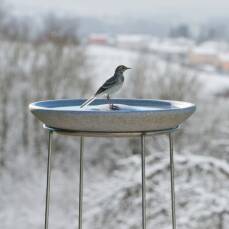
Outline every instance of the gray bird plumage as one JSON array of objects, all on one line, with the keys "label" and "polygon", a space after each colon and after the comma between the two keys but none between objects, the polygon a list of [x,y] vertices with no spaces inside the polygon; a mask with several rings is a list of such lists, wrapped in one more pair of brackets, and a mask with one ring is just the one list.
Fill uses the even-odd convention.
[{"label": "gray bird plumage", "polygon": [[[95,100],[98,95],[101,95],[106,94],[107,96],[107,100],[110,101],[110,95],[118,91],[122,86],[124,82],[124,77],[123,73],[128,69],[131,69],[123,65],[121,65],[117,67],[113,76],[106,81],[96,92],[93,96],[84,102],[81,106],[81,108],[82,108],[88,105]],[[109,104],[111,105],[111,109],[115,108],[113,104]]]}]

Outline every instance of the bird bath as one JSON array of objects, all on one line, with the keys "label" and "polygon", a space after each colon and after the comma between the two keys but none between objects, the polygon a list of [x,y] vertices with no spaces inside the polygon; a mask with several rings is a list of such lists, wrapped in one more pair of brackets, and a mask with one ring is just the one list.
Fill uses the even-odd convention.
[{"label": "bird bath", "polygon": [[55,100],[43,101],[32,103],[29,107],[31,111],[38,119],[44,123],[44,128],[49,131],[47,175],[46,196],[45,219],[45,229],[49,229],[48,228],[50,193],[51,163],[51,153],[52,133],[80,136],[80,160],[79,203],[79,208],[78,229],[82,229],[82,216],[83,194],[83,155],[84,137],[127,137],[140,136],[141,144],[141,163],[142,185],[142,229],[146,229],[146,200],[145,177],[145,137],[150,135],[161,134],[166,134],[169,136],[170,158],[171,189],[172,211],[172,228],[176,229],[175,202],[174,175],[173,142],[172,132],[196,110],[195,105],[187,102],[158,100],[124,99],[112,99],[112,102],[120,109],[116,110],[110,110],[106,100],[102,99],[98,99],[94,101],[86,107],[80,108],[81,104],[86,100],[78,99],[73,100]]},{"label": "bird bath", "polygon": [[84,132],[85,131],[108,132],[143,132],[175,128],[191,115],[195,111],[195,107],[192,103],[173,101],[151,100],[119,99],[114,99],[113,101],[115,105],[119,107],[119,110],[110,110],[106,100],[102,99],[98,99],[88,106],[84,108],[80,108],[80,106],[85,100],[54,100],[31,103],[30,108],[31,112],[48,127],[60,129]]}]

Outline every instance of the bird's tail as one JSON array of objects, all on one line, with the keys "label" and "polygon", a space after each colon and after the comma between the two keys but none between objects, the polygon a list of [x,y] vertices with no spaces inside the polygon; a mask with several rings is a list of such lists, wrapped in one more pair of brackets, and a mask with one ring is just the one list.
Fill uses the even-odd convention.
[{"label": "bird's tail", "polygon": [[88,105],[93,102],[96,98],[95,94],[94,96],[85,101],[80,107],[81,108],[82,108]]}]

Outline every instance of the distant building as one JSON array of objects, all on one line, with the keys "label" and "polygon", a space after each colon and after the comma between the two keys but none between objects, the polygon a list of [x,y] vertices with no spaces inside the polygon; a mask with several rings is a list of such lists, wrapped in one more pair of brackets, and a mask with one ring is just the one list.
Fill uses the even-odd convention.
[{"label": "distant building", "polygon": [[90,36],[89,34],[88,40],[88,44],[103,45],[109,45],[111,40],[109,36],[106,34],[91,34]]},{"label": "distant building", "polygon": [[196,47],[191,50],[189,54],[189,63],[192,65],[202,66],[207,65],[223,71],[229,71],[229,57],[228,46],[225,42],[207,41]]},{"label": "distant building", "polygon": [[189,63],[192,65],[212,65],[216,67],[218,67],[219,63],[218,55],[217,51],[213,48],[207,47],[197,47],[193,49],[189,52]]},{"label": "distant building", "polygon": [[219,56],[220,68],[221,70],[225,72],[229,72],[229,53],[225,53],[227,54],[222,54]]}]

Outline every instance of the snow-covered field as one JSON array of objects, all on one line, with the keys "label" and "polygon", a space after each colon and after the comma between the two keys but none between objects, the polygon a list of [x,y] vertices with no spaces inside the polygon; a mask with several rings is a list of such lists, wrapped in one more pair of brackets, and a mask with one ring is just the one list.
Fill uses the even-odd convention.
[{"label": "snow-covered field", "polygon": [[[185,124],[183,129],[176,135],[175,151],[177,204],[177,221],[179,229],[226,229],[229,222],[229,181],[229,144],[228,140],[229,128],[228,116],[229,112],[229,99],[213,96],[229,89],[229,76],[189,69],[201,83],[200,91],[195,92],[200,95],[192,99],[197,105],[197,113]],[[10,127],[7,135],[6,158],[6,165],[0,171],[0,229],[7,229],[42,228],[44,223],[45,177],[46,171],[47,145],[45,132],[42,130],[41,123],[35,122],[31,115],[23,119],[21,103],[25,93],[33,92],[28,102],[35,98],[36,92],[40,97],[47,96],[36,84],[40,85],[44,81],[36,81],[31,84],[23,79],[18,79],[21,73],[17,69],[15,83],[10,84],[14,96],[9,96],[7,115],[16,119],[8,123]],[[84,208],[83,225],[85,229],[117,228],[124,229],[134,229],[141,228],[141,217],[140,160],[138,139],[104,139],[86,139],[85,156]],[[78,204],[79,138],[54,137],[53,169],[51,189],[52,193],[50,215],[50,228],[60,229],[77,228]],[[169,169],[168,140],[164,137],[147,138],[147,228],[157,228],[166,229],[171,228],[170,214]],[[134,88],[139,85],[131,85],[131,78],[143,58],[135,51],[128,51],[112,47],[91,45],[87,49],[88,63],[93,70],[90,77],[94,91],[108,77],[112,75],[115,67],[121,63],[133,68],[126,76],[125,90],[130,86]],[[63,79],[63,73],[65,77],[75,77],[74,73],[62,71],[61,64],[66,63],[60,58],[58,65],[54,62],[54,70],[45,71],[45,65],[37,76],[47,75],[55,80],[57,74],[59,84],[54,86],[55,90],[53,95],[57,97],[66,96],[62,91],[69,89],[67,96],[79,95],[81,83],[78,78],[73,87],[72,81],[64,84],[67,78]],[[164,60],[154,55],[146,56],[152,63],[151,72],[157,65],[157,71],[166,67],[168,63]],[[24,123],[28,119],[28,144],[21,143],[21,130],[26,127]],[[176,63],[169,66],[179,70],[180,66]],[[91,96],[91,88],[83,96]],[[185,85],[191,90],[192,85]],[[149,86],[154,90],[154,84]],[[172,87],[167,93],[172,93]],[[16,70],[18,66],[14,62]],[[213,110],[213,104],[217,111]],[[75,62],[74,58],[69,60]],[[16,113],[21,114],[15,117]],[[37,137],[40,141],[36,142]],[[39,90],[40,94],[35,90]]]}]

